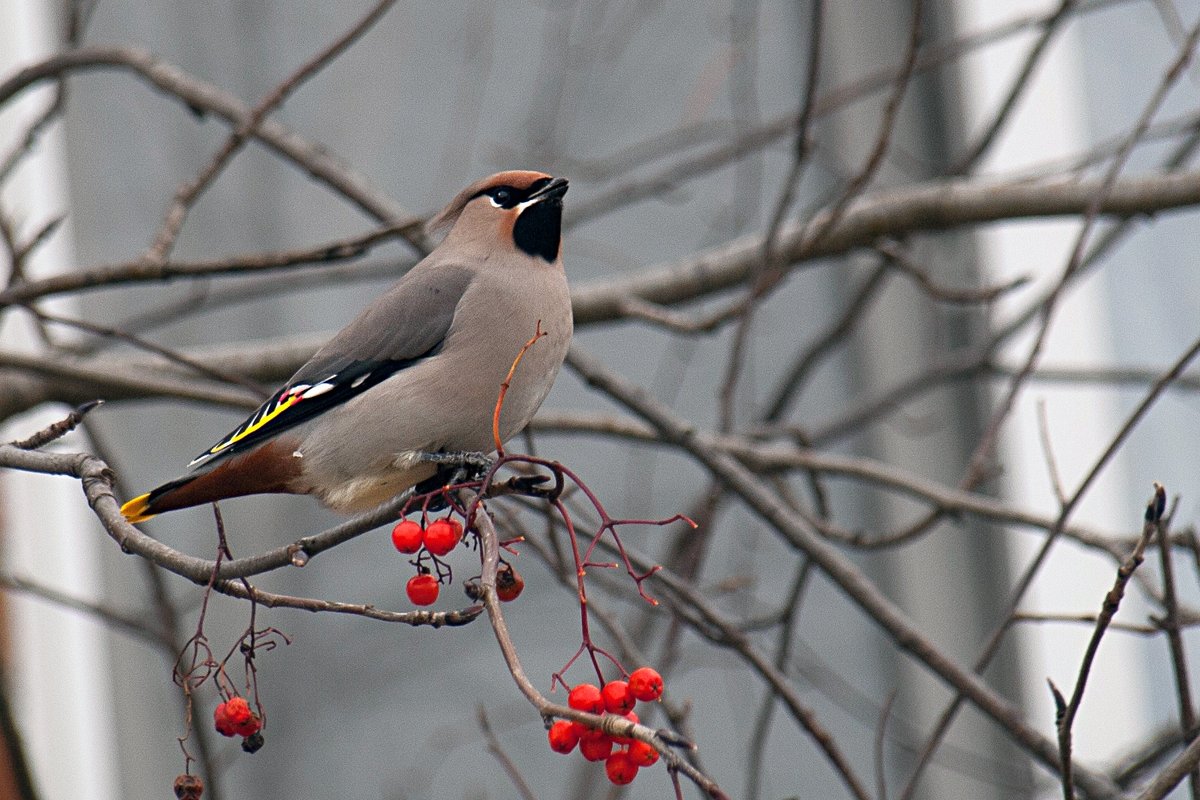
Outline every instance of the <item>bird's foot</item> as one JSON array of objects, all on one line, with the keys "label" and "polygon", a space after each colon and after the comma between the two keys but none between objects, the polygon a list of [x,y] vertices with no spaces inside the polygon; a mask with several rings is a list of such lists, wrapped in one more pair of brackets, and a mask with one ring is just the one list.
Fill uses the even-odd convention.
[{"label": "bird's foot", "polygon": [[442,485],[455,484],[477,480],[489,471],[496,463],[494,459],[482,453],[476,452],[423,452],[418,455],[418,461],[438,465],[437,471],[431,482]]},{"label": "bird's foot", "polygon": [[516,476],[509,479],[508,484],[512,489],[518,493],[532,496],[549,497],[554,494],[553,487],[544,487],[543,484],[551,481],[551,476],[538,474],[534,475]]},{"label": "bird's foot", "polygon": [[418,454],[418,460],[425,463],[430,463],[448,467],[459,467],[464,468],[478,475],[487,471],[494,466],[496,460],[480,452],[423,452]]}]

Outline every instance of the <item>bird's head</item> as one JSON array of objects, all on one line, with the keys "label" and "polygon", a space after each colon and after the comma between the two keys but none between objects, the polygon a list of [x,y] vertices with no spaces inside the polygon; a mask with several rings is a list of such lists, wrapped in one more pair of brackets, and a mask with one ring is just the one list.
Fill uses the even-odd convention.
[{"label": "bird's head", "polygon": [[429,224],[431,231],[450,227],[446,242],[474,250],[482,248],[491,251],[508,249],[552,263],[558,261],[561,236],[562,198],[568,187],[567,180],[536,171],[512,170],[498,173],[470,185],[457,195]]}]

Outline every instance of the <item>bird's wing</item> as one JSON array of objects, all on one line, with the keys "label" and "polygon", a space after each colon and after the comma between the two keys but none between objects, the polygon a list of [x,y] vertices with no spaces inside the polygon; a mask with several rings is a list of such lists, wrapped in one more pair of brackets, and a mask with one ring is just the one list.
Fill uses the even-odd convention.
[{"label": "bird's wing", "polygon": [[244,422],[190,462],[189,469],[210,465],[213,461],[247,451],[293,427],[314,418],[372,388],[394,374],[438,353],[448,336],[458,304],[475,272],[467,268],[448,264],[433,265],[422,263],[357,317],[322,348]]}]

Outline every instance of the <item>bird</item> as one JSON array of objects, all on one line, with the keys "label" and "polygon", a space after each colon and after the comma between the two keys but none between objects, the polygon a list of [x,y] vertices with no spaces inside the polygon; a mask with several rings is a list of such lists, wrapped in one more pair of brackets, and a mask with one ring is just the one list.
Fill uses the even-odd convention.
[{"label": "bird", "polygon": [[497,431],[502,442],[524,429],[549,392],[565,358],[573,330],[571,302],[561,255],[562,206],[569,181],[539,171],[505,170],[464,188],[429,224],[430,231],[449,230],[433,250],[338,333],[241,424],[191,461],[187,473],[125,503],[120,511],[129,523],[141,523],[160,513],[250,494],[285,493],[313,495],[330,510],[350,514],[369,509],[440,474],[435,454],[491,453],[494,449],[493,416],[501,388],[526,344],[503,400]]}]

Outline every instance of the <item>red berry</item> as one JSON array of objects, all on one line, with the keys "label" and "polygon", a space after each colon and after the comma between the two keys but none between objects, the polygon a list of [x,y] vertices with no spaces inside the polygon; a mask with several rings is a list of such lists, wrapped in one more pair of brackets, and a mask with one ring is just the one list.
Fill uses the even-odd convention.
[{"label": "red berry", "polygon": [[436,556],[444,556],[453,550],[462,539],[462,524],[448,517],[431,522],[424,532],[424,545],[429,552]]},{"label": "red berry", "polygon": [[605,710],[613,714],[622,715],[633,710],[636,703],[636,699],[629,690],[629,685],[626,681],[616,680],[605,684],[602,690]]},{"label": "red berry", "polygon": [[634,741],[629,745],[628,752],[629,757],[634,764],[638,767],[649,767],[656,763],[660,757],[658,751],[651,745],[645,742],[639,741]]},{"label": "red berry", "polygon": [[221,703],[214,709],[214,725],[217,732],[224,736],[231,737],[235,735],[236,731],[236,726],[229,718],[225,703]]},{"label": "red berry", "polygon": [[393,528],[391,535],[393,545],[399,552],[407,554],[416,553],[421,547],[424,533],[419,523],[411,520],[403,520]]},{"label": "red berry", "polygon": [[252,712],[246,699],[239,696],[231,699],[225,703],[228,715],[235,724],[241,724],[252,717]]},{"label": "red berry", "polygon": [[236,726],[235,731],[236,734],[243,737],[248,737],[258,733],[262,726],[261,720],[256,715],[252,714],[249,718]]},{"label": "red berry", "polygon": [[608,778],[614,785],[627,785],[635,779],[638,771],[638,767],[626,751],[621,750],[609,755],[606,760],[605,767]]},{"label": "red berry", "polygon": [[568,695],[568,706],[577,710],[599,714],[604,712],[604,702],[600,689],[594,685],[585,683],[575,686]]},{"label": "red berry", "polygon": [[664,686],[662,677],[657,671],[649,667],[643,667],[636,670],[630,675],[629,682],[630,689],[635,698],[640,701],[655,701],[662,695]]},{"label": "red berry", "polygon": [[224,736],[247,735],[241,733],[241,729],[252,722],[256,725],[260,725],[257,718],[252,713],[246,700],[241,697],[235,697],[218,705],[214,711],[214,723],[216,730]]},{"label": "red berry", "polygon": [[436,601],[440,590],[438,581],[432,574],[424,573],[415,576],[408,581],[406,587],[406,592],[413,605],[424,606],[430,605]]},{"label": "red berry", "polygon": [[549,745],[554,752],[565,754],[570,753],[575,747],[579,741],[579,734],[569,720],[558,720],[552,724],[548,732]]},{"label": "red berry", "polygon": [[614,743],[611,737],[601,731],[589,729],[580,739],[579,746],[580,752],[586,760],[595,762],[607,759],[613,749]]},{"label": "red berry", "polygon": [[496,589],[498,599],[503,602],[508,602],[516,599],[521,593],[525,584],[520,575],[509,564],[502,564],[496,575]]}]

